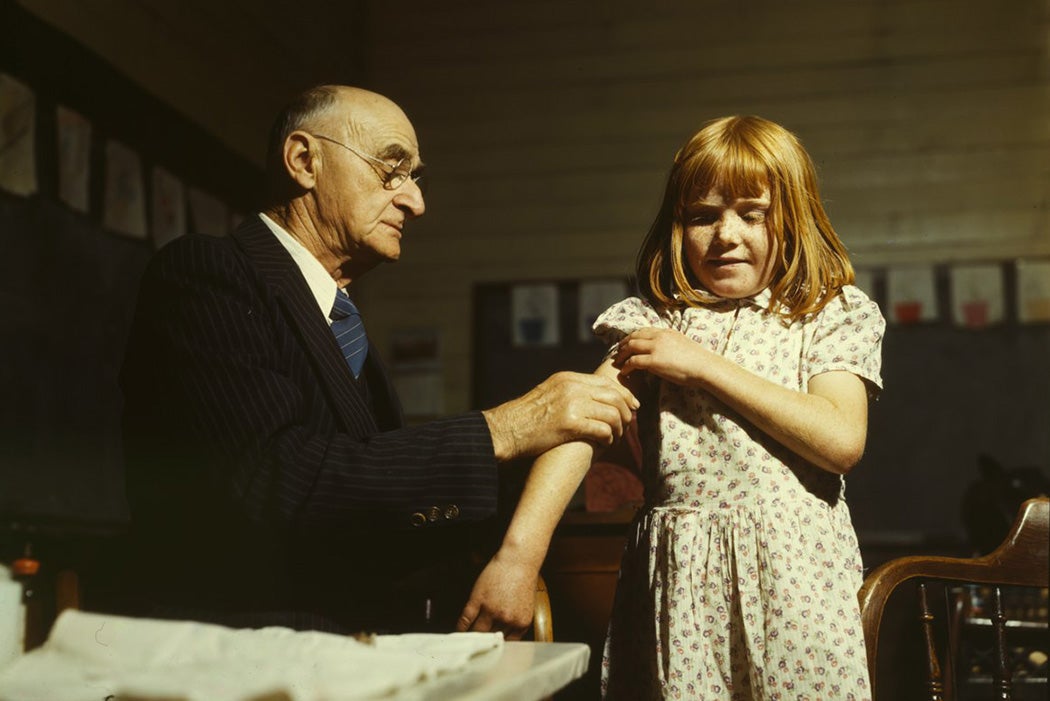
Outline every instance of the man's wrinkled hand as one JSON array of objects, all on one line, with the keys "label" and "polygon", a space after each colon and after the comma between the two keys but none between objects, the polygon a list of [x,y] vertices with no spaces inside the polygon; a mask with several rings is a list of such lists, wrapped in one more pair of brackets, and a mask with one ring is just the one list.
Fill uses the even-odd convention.
[{"label": "man's wrinkled hand", "polygon": [[506,403],[484,413],[490,427],[497,458],[503,460],[538,454],[569,441],[584,440],[600,445],[610,445],[621,437],[639,403],[630,391],[614,379],[591,374],[558,372],[521,397]]}]

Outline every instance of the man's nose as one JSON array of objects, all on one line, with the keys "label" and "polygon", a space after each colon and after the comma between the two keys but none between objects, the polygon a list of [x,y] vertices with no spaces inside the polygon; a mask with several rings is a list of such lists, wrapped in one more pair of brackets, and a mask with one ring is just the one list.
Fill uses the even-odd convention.
[{"label": "man's nose", "polygon": [[425,203],[422,191],[418,183],[412,179],[408,179],[398,190],[394,200],[395,205],[409,212],[413,218],[418,217],[423,215],[425,211]]}]

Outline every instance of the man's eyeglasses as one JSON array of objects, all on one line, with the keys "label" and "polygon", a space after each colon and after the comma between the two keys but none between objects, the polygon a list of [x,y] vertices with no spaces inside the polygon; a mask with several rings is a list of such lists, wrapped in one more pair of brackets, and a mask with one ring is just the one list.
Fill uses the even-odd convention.
[{"label": "man's eyeglasses", "polygon": [[411,180],[422,190],[424,186],[421,172],[413,172],[402,166],[406,159],[402,159],[393,165],[379,158],[364,153],[351,146],[326,136],[318,134],[310,134],[314,137],[338,145],[364,160],[381,168],[383,173],[380,177],[384,188],[388,190],[395,190],[401,187],[406,181]]}]

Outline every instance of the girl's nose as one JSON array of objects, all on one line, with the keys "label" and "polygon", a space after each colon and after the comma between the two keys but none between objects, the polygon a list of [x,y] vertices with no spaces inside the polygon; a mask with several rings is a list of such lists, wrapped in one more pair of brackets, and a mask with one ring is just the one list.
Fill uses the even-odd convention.
[{"label": "girl's nose", "polygon": [[740,242],[744,226],[744,222],[736,213],[731,210],[727,210],[720,219],[716,228],[716,239],[721,242],[730,244]]}]

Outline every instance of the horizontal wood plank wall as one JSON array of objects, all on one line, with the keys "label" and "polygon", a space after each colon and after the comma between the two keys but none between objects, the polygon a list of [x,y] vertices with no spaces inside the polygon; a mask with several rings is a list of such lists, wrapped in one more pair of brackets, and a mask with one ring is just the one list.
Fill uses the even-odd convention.
[{"label": "horizontal wood plank wall", "polygon": [[[365,0],[305,3],[298,0],[94,0],[14,0],[36,16],[64,32],[158,98],[180,110],[185,117],[216,135],[238,154],[260,167],[264,165],[266,141],[272,120],[283,104],[299,91],[319,82],[359,82],[363,74],[361,30],[365,22],[358,20]],[[310,37],[309,50],[304,50],[303,37]]]},{"label": "horizontal wood plank wall", "polygon": [[912,261],[984,260],[1050,254],[1050,62],[1047,0],[826,0],[735,2],[515,1],[497,3],[463,0],[446,3],[372,3],[369,60],[372,87],[396,99],[415,121],[431,176],[427,216],[406,231],[401,262],[365,278],[360,289],[371,333],[382,348],[396,328],[438,325],[442,336],[447,411],[468,409],[470,394],[471,290],[475,282],[625,275],[654,212],[674,151],[706,119],[734,113],[755,113],[780,122],[799,134],[819,166],[828,212],[861,267]]}]

